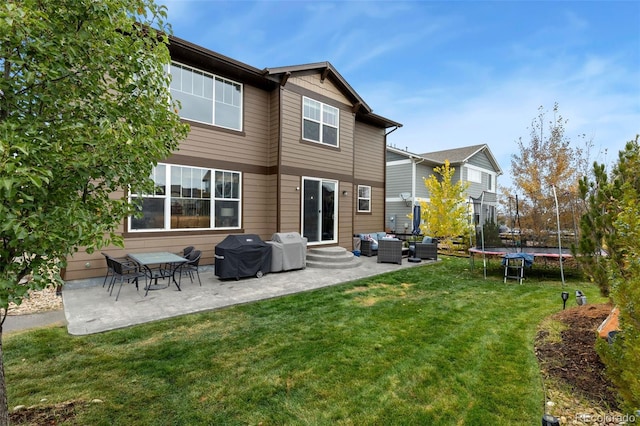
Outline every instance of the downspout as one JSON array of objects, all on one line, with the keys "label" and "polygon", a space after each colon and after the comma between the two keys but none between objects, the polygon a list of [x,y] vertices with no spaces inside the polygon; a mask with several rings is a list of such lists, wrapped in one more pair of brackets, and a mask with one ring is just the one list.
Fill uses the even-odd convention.
[{"label": "downspout", "polygon": [[[402,126],[394,126],[392,130],[389,131],[384,134],[385,158],[383,164],[383,171],[385,178],[385,184],[383,190],[383,199],[385,200],[384,205],[383,216],[384,228],[386,228],[387,209],[386,204],[387,206],[386,199],[387,195],[386,188],[386,179],[387,165],[386,156],[387,140],[387,136]],[[354,223],[355,219],[355,209],[352,209],[354,217],[351,222]],[[353,164],[355,164],[355,156],[354,158]],[[395,227],[397,225],[394,225],[394,229]]]}]

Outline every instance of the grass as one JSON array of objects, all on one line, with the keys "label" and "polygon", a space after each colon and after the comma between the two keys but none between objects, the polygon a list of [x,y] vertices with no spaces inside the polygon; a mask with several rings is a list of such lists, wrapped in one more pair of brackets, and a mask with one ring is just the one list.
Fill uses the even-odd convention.
[{"label": "grass", "polygon": [[[538,324],[548,315],[562,309],[560,279],[532,278],[519,285],[513,281],[503,285],[500,267],[490,271],[485,281],[481,267],[470,271],[468,259],[445,258],[437,264],[421,266],[310,292],[83,337],[69,336],[64,328],[48,328],[6,336],[4,344],[6,374],[10,406],[51,404],[64,401],[100,399],[104,403],[87,405],[77,413],[74,424],[113,425],[283,424],[344,425],[421,424],[440,425],[463,424],[540,425],[543,400],[541,379],[532,344]],[[574,280],[567,285],[579,285],[591,304],[598,301],[598,288]]]}]

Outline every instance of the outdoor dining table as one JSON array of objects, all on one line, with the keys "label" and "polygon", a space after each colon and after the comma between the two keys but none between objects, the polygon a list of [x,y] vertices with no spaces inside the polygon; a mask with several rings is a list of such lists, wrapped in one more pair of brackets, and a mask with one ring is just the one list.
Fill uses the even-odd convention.
[{"label": "outdoor dining table", "polygon": [[[147,252],[143,253],[132,253],[126,255],[143,268],[148,278],[156,283],[152,284],[156,286],[159,278],[170,278],[176,286],[179,292],[181,290],[180,286],[175,277],[176,273],[183,264],[187,262],[187,259],[173,253],[167,252]],[[151,282],[145,287],[145,297],[151,288]],[[167,287],[171,284],[169,283]]]}]

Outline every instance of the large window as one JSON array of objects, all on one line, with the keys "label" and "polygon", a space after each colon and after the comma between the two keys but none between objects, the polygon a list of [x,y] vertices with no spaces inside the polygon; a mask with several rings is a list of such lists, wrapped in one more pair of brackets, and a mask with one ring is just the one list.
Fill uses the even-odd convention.
[{"label": "large window", "polygon": [[309,98],[303,97],[303,139],[321,143],[333,146],[338,146],[339,122],[339,110],[332,106],[313,100]]},{"label": "large window", "polygon": [[242,130],[242,115],[243,85],[181,64],[171,63],[170,72],[172,78],[170,88],[171,94],[174,99],[180,101],[181,105],[179,115],[184,118],[236,130]]},{"label": "large window", "polygon": [[358,212],[371,212],[371,186],[358,185]]},{"label": "large window", "polygon": [[[133,193],[132,198],[142,198],[142,217],[131,217],[130,224],[130,231],[169,230],[200,229],[231,229],[240,228],[241,174],[237,172],[173,165],[160,164],[153,169],[152,178],[157,186],[152,194],[137,195]],[[212,195],[212,176],[215,190]],[[171,183],[167,193],[167,182]]]}]

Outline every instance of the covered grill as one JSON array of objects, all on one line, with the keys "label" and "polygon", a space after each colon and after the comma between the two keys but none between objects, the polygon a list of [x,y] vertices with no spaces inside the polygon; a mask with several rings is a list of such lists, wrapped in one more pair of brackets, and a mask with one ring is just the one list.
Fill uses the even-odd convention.
[{"label": "covered grill", "polygon": [[225,239],[215,246],[215,274],[222,279],[231,278],[239,279],[239,278],[252,276],[261,277],[262,275],[271,271],[271,264],[272,246],[262,241],[258,235],[250,234],[230,234]]},{"label": "covered grill", "polygon": [[302,236],[296,232],[290,232],[286,233],[274,233],[270,241],[266,242],[272,246],[272,256],[271,271],[276,272],[297,269],[301,269],[306,267],[306,256],[307,238]]}]

